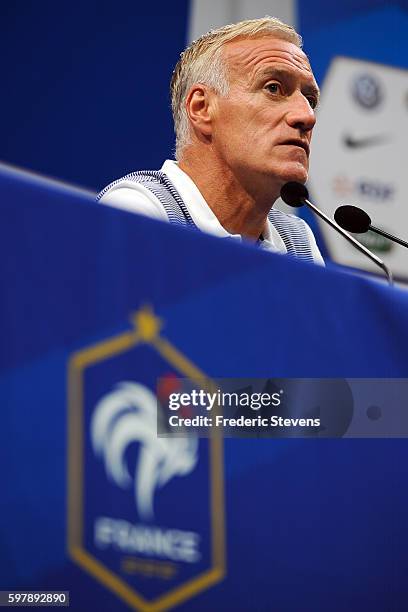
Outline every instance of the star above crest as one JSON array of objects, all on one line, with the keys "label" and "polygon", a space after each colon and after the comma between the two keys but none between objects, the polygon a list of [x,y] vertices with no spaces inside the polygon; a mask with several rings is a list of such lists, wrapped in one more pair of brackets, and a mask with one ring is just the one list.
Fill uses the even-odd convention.
[{"label": "star above crest", "polygon": [[145,341],[150,341],[155,339],[159,334],[163,326],[163,321],[155,315],[150,305],[144,305],[132,318],[132,320],[140,337]]}]

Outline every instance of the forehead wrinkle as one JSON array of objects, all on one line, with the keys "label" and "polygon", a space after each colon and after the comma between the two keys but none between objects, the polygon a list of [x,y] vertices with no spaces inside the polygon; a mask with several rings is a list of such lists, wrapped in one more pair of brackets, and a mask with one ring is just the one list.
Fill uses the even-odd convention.
[{"label": "forehead wrinkle", "polygon": [[[258,67],[266,64],[265,69],[269,66],[271,70],[279,65],[294,68],[314,77],[307,57],[302,50],[292,43],[274,38],[278,45],[285,44],[291,45],[291,50],[270,47],[270,38],[268,48],[264,45],[255,47],[247,45],[237,46],[248,41],[233,41],[225,46],[224,52],[230,68],[234,73],[241,72],[240,77],[246,76],[252,80],[256,77]],[[236,42],[235,49],[231,46]],[[252,74],[247,74],[249,70]],[[252,39],[247,39],[252,42]]]},{"label": "forehead wrinkle", "polygon": [[270,52],[256,58],[251,63],[251,67],[255,76],[259,71],[264,69],[263,66],[265,66],[265,71],[268,67],[272,70],[279,67],[285,67],[285,69],[291,69],[295,68],[304,73],[312,74],[311,69],[306,57],[302,58],[294,57],[292,53],[280,51],[278,52],[274,51],[272,56]]},{"label": "forehead wrinkle", "polygon": [[[286,78],[293,79],[298,78],[298,72],[301,72],[300,77],[302,78],[312,76],[313,82],[308,85],[313,88],[317,88],[312,73],[308,70],[303,70],[303,68],[294,67],[291,65],[276,62],[276,63],[264,66],[257,70],[251,75],[250,80],[251,86],[265,79],[274,78]],[[306,80],[304,84],[308,84]]]}]

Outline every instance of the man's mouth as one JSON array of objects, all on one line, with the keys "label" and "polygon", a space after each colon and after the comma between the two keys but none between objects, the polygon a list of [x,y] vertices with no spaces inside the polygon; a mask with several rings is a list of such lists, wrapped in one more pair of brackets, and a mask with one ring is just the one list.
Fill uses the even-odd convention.
[{"label": "man's mouth", "polygon": [[301,139],[289,139],[279,144],[286,145],[301,147],[306,153],[309,157],[310,147],[308,142]]}]

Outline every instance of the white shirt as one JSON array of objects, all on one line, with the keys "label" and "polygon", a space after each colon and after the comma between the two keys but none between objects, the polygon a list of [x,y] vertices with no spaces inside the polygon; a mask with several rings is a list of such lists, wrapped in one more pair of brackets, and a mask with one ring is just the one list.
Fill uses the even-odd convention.
[{"label": "white shirt", "polygon": [[[230,234],[221,224],[206,202],[198,188],[190,177],[172,160],[166,160],[161,169],[173,184],[181,197],[197,228],[202,231],[220,237],[226,237],[238,240],[244,240],[240,234]],[[107,191],[101,199],[102,203],[147,216],[158,220],[169,221],[163,206],[158,199],[150,190],[138,182],[122,180]],[[268,218],[262,235],[263,237],[262,248],[277,253],[286,254],[287,250],[281,237]],[[309,226],[305,223],[315,263],[325,265],[316,243],[314,236]]]}]

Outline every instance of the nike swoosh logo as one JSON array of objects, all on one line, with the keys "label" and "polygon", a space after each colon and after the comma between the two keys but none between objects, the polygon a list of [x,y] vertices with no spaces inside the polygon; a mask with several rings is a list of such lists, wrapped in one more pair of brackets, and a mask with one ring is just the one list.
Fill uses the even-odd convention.
[{"label": "nike swoosh logo", "polygon": [[348,135],[343,136],[343,142],[345,146],[349,148],[354,149],[362,148],[375,145],[382,144],[388,140],[389,140],[389,137],[384,135],[377,135],[358,138]]}]

